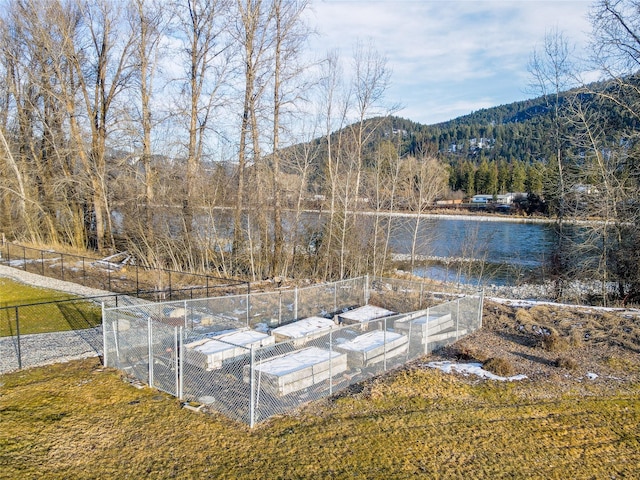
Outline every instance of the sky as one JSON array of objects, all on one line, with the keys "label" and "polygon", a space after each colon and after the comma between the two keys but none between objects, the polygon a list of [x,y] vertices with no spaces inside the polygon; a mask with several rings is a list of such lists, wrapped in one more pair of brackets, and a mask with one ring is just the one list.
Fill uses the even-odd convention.
[{"label": "sky", "polygon": [[318,32],[311,45],[313,51],[319,55],[337,48],[348,66],[356,42],[372,43],[380,54],[385,56],[392,71],[391,84],[385,98],[389,104],[400,104],[403,108],[395,114],[423,124],[438,123],[482,109],[538,96],[530,86],[532,78],[528,68],[533,50],[541,51],[546,33],[555,30],[561,32],[575,48],[576,57],[584,56],[591,28],[588,18],[592,0],[557,0],[551,1],[529,0],[491,1],[477,0],[313,0],[309,20]]}]

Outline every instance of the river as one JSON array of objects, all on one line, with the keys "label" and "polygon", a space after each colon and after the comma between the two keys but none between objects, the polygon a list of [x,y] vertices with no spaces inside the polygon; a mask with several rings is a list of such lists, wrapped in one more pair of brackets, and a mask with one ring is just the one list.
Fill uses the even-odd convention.
[{"label": "river", "polygon": [[[505,221],[506,217],[496,217],[463,218],[430,216],[420,219],[415,252],[419,265],[415,267],[413,273],[421,276],[443,280],[460,281],[464,283],[477,283],[514,284],[536,275],[548,260],[557,241],[557,236],[552,224],[544,222],[526,223],[515,221]],[[395,217],[392,221],[391,245],[398,258],[410,254],[414,230],[417,219],[413,217]],[[446,266],[451,259],[474,259],[479,260],[475,267],[485,267],[481,272],[462,263]]]}]

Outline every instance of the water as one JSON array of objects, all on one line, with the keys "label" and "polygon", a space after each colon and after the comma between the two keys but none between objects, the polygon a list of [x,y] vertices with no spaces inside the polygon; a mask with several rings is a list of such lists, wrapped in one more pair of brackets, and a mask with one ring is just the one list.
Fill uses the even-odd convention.
[{"label": "water", "polygon": [[[553,225],[544,223],[516,223],[512,222],[430,217],[419,219],[415,253],[418,259],[427,260],[423,257],[434,257],[443,259],[435,264],[432,258],[425,266],[425,261],[413,269],[413,273],[424,277],[448,281],[458,281],[462,283],[492,283],[501,285],[517,283],[531,277],[544,266],[552,251],[557,238]],[[392,249],[399,254],[410,254],[417,218],[403,217],[392,219]],[[475,265],[463,262],[456,265],[446,265],[447,261],[456,258],[480,260]],[[481,273],[476,270],[481,266],[485,267]]]}]

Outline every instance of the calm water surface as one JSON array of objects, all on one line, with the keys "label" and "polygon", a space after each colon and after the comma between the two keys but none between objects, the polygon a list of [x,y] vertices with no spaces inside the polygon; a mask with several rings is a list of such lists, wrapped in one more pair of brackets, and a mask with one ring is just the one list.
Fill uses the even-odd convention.
[{"label": "calm water surface", "polygon": [[[552,224],[540,223],[516,223],[512,222],[443,218],[423,218],[419,220],[415,254],[419,255],[446,258],[470,258],[483,260],[486,266],[480,277],[472,273],[468,267],[453,267],[447,268],[442,264],[428,266],[422,265],[413,269],[415,274],[441,280],[453,280],[465,283],[485,283],[508,284],[516,283],[531,275],[543,266],[550,256],[557,237]],[[395,253],[406,254],[411,253],[411,246],[416,222],[415,218],[404,217],[392,219],[392,246]]]}]

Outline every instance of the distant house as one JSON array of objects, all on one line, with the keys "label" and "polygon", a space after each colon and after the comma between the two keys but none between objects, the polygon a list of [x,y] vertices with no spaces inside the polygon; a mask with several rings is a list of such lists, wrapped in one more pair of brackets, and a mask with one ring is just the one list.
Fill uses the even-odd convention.
[{"label": "distant house", "polygon": [[514,199],[517,195],[513,193],[507,193],[505,194],[496,195],[482,194],[474,195],[471,200],[471,203],[478,204],[482,204],[495,203],[500,204],[509,205],[513,204]]}]

